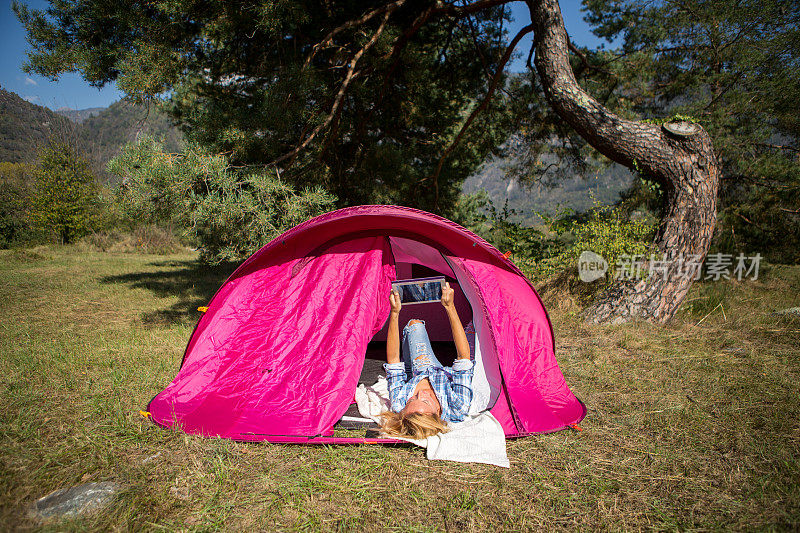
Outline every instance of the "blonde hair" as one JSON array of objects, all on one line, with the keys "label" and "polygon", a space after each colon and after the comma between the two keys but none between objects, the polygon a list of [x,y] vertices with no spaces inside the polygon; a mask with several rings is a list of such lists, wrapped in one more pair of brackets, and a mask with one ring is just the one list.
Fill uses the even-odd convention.
[{"label": "blonde hair", "polygon": [[441,419],[439,415],[433,414],[414,413],[406,415],[399,413],[389,411],[381,414],[381,430],[383,434],[392,437],[400,437],[418,439],[424,439],[430,436],[449,431],[445,422]]}]

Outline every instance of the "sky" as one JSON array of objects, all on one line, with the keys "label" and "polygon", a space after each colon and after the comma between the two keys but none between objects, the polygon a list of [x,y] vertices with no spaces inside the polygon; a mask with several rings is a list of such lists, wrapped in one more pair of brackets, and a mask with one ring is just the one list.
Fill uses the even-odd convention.
[{"label": "sky", "polygon": [[[95,88],[83,81],[79,74],[64,74],[55,82],[37,75],[27,74],[21,70],[29,49],[24,30],[11,9],[11,0],[0,0],[0,83],[0,87],[18,94],[27,101],[55,110],[59,108],[83,109],[93,107],[105,107],[122,98],[123,94],[113,84],[100,89]],[[597,47],[603,41],[591,34],[588,24],[583,19],[580,0],[560,0],[566,27],[572,41],[580,46]],[[509,26],[509,39],[530,21],[527,8],[523,2],[513,2],[512,7],[512,14],[516,20]],[[531,33],[518,44],[518,56],[511,65],[512,71],[522,71],[531,43]],[[44,9],[47,5],[46,0],[22,0],[29,6],[36,9]]]},{"label": "sky", "polygon": [[[105,107],[122,98],[123,94],[112,85],[99,90],[91,86],[82,79],[79,74],[64,74],[56,83],[37,75],[29,75],[22,71],[22,64],[26,61],[29,48],[23,27],[11,9],[11,0],[0,0],[0,65],[0,86],[19,95],[24,99],[35,104],[47,107],[53,110],[63,107],[74,109],[83,109],[91,107]],[[42,0],[22,0],[32,8],[43,9],[48,3]]]}]

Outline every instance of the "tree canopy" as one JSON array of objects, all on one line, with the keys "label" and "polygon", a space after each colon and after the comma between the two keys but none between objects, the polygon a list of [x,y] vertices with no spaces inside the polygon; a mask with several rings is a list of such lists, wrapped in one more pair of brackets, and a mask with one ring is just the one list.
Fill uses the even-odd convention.
[{"label": "tree canopy", "polygon": [[639,2],[631,0],[586,0],[587,18],[598,35],[619,44],[618,49],[588,52],[587,62],[578,65],[596,94],[607,95],[606,105],[626,115],[656,120],[679,114],[701,123],[711,135],[722,172],[716,245],[732,250],[760,252],[776,260],[800,261],[800,111],[800,2],[793,0],[708,0]]},{"label": "tree canopy", "polygon": [[[785,232],[800,243],[797,221],[797,116],[793,109],[798,85],[797,12],[795,2],[740,0],[704,0],[637,2],[630,0],[584,0],[597,34],[623,42],[619,50],[582,50],[569,43],[557,0],[526,0],[532,21],[509,40],[504,32],[509,0],[442,1],[298,2],[262,0],[250,3],[178,1],[159,3],[53,0],[46,14],[14,4],[34,46],[28,69],[49,76],[77,70],[98,86],[113,81],[135,99],[159,97],[190,138],[215,152],[227,151],[232,165],[267,165],[294,186],[320,185],[337,196],[340,204],[387,202],[411,205],[447,215],[456,211],[460,182],[514,130],[534,157],[549,149],[579,148],[584,142],[613,161],[636,170],[656,192],[661,219],[650,250],[663,254],[705,257],[716,227],[718,184],[724,182],[723,230],[716,241],[735,235],[732,246],[777,243]],[[672,266],[662,278],[651,276],[642,284],[619,284],[595,312],[599,319],[627,320],[635,315],[662,321],[673,315],[693,283]],[[504,69],[523,36],[533,31],[534,44],[528,59],[532,77],[521,83],[507,83]],[[740,219],[749,225],[737,232]]]},{"label": "tree canopy", "polygon": [[[77,70],[94,86],[113,82],[135,99],[160,97],[189,138],[216,152],[229,152],[232,164],[276,164],[283,179],[298,186],[321,185],[339,198],[340,205],[393,202],[448,213],[460,192],[460,184],[504,137],[496,112],[481,114],[447,158],[443,157],[466,117],[488,91],[487,75],[497,72],[506,43],[503,26],[509,16],[503,6],[461,13],[455,6],[431,2],[304,2],[264,0],[249,2],[179,0],[167,3],[54,0],[45,13],[14,3],[34,47],[29,56],[28,70],[50,77]],[[437,11],[437,24],[422,24]]]}]

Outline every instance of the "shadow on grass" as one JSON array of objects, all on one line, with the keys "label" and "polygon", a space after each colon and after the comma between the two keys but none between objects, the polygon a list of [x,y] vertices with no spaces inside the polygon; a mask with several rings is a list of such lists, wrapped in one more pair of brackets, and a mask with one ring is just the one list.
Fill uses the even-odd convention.
[{"label": "shadow on grass", "polygon": [[140,288],[148,290],[160,297],[178,296],[178,300],[168,308],[142,313],[141,318],[144,323],[150,326],[194,323],[199,319],[198,307],[206,305],[229,275],[235,270],[239,263],[227,263],[211,266],[190,260],[180,261],[176,260],[149,263],[159,270],[102,277],[101,282],[109,284],[125,284],[133,288]]}]

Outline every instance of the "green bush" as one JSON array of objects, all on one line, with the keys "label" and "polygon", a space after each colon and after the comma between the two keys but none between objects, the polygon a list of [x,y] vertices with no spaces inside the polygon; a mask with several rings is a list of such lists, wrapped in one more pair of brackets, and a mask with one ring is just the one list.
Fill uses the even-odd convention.
[{"label": "green bush", "polygon": [[552,217],[540,213],[536,214],[545,222],[537,227],[527,227],[513,220],[517,213],[506,205],[500,210],[496,209],[485,196],[480,194],[462,198],[464,215],[463,222],[468,228],[482,236],[499,250],[510,254],[514,262],[529,279],[549,279],[566,271],[577,272],[577,262],[582,251],[592,251],[602,256],[611,267],[605,279],[610,282],[613,267],[621,255],[645,254],[652,239],[656,221],[652,215],[640,212],[628,213],[625,205],[604,206],[595,200],[595,208],[580,216],[566,210]]},{"label": "green bush", "polygon": [[200,250],[202,261],[212,263],[245,258],[279,234],[295,225],[332,208],[335,198],[319,187],[298,192],[281,180],[274,169],[233,168],[227,156],[211,154],[196,145],[189,145],[183,152],[176,154],[164,152],[162,143],[152,138],[144,138],[123,148],[121,154],[109,163],[109,171],[124,178],[116,194],[119,204],[130,219],[160,225],[172,225],[183,232]]},{"label": "green bush", "polygon": [[584,222],[559,220],[549,220],[548,225],[558,235],[569,235],[569,245],[555,255],[541,258],[534,267],[535,276],[550,277],[563,271],[577,269],[578,258],[583,251],[592,251],[603,257],[610,264],[605,279],[607,283],[611,281],[615,264],[621,255],[640,255],[646,253],[652,240],[656,222],[652,217],[640,212],[629,215],[624,206],[603,206],[595,201],[595,208],[588,212],[588,217]]},{"label": "green bush", "polygon": [[33,183],[36,173],[36,169],[33,165],[22,163],[14,163],[2,162],[0,166],[0,248],[6,248],[35,241],[37,234],[32,226],[30,206],[33,200]]}]

